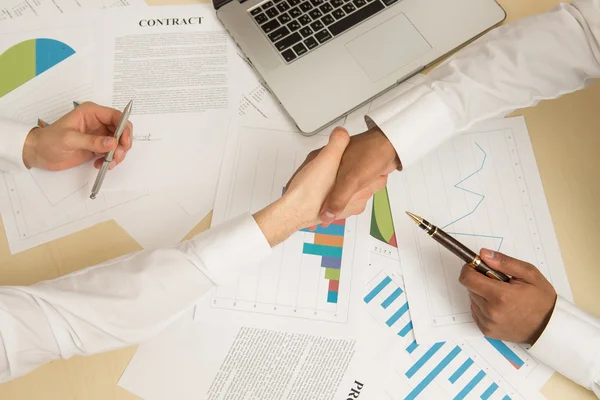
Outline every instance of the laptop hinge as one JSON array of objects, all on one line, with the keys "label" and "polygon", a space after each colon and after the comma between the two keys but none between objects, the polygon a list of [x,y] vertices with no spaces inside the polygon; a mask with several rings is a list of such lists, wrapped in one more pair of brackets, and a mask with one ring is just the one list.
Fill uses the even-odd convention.
[{"label": "laptop hinge", "polygon": [[216,10],[217,10],[227,4],[236,0],[212,0],[213,6],[215,9]]}]

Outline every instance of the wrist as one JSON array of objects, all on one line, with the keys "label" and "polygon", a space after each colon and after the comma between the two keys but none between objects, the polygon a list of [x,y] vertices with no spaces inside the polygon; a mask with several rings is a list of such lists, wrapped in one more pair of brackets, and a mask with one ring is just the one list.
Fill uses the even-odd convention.
[{"label": "wrist", "polygon": [[402,170],[402,164],[394,146],[385,133],[376,125],[374,125],[368,130],[375,138],[378,144],[377,148],[381,149],[382,154],[381,154],[384,159],[389,160],[394,165],[397,170]]},{"label": "wrist", "polygon": [[23,162],[26,168],[30,169],[36,166],[36,152],[38,137],[38,131],[41,129],[36,127],[31,130],[27,136],[24,143],[22,155]]},{"label": "wrist", "polygon": [[285,240],[304,226],[299,212],[292,207],[286,195],[268,206],[257,212],[253,216],[257,224],[271,247],[274,247]]}]

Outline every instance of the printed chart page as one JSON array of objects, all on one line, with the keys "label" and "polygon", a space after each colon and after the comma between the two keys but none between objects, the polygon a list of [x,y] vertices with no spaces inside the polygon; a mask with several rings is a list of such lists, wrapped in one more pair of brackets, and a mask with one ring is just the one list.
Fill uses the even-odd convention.
[{"label": "printed chart page", "polygon": [[[262,327],[285,326],[295,330],[305,330],[330,335],[351,335],[355,333],[348,327],[354,325],[358,319],[356,303],[362,283],[362,270],[366,265],[364,247],[358,239],[358,217],[353,217],[337,221],[326,228],[319,227],[313,232],[305,230],[296,233],[283,243],[273,249],[271,256],[259,265],[242,267],[238,278],[229,284],[218,287],[212,295],[208,309],[197,308],[203,320],[226,321],[235,321]],[[215,225],[245,213],[254,213],[281,197],[285,185],[310,151],[323,145],[327,139],[323,137],[305,137],[298,133],[260,127],[242,126],[233,128],[228,141],[213,219]]]},{"label": "printed chart page", "polygon": [[463,262],[432,239],[405,215],[405,210],[415,213],[441,228],[476,252],[484,247],[502,252],[535,265],[554,286],[558,294],[571,301],[572,296],[525,123],[523,117],[491,121],[466,134],[454,138],[418,163],[407,168],[400,174],[391,175],[388,187],[402,269],[407,292],[413,314],[413,323],[418,343],[431,343],[435,341],[481,335],[471,317],[468,291],[457,281]]},{"label": "printed chart page", "polygon": [[[72,110],[78,102],[89,100],[92,95],[90,65],[89,59],[92,48],[93,35],[86,27],[89,21],[86,13],[76,16],[62,15],[50,20],[9,21],[0,27],[0,76],[6,72],[10,79],[3,79],[0,83],[0,117],[18,121],[31,125],[52,123],[62,115]],[[117,216],[125,208],[148,195],[145,191],[132,191],[110,194],[105,192],[95,201],[90,200],[85,186],[91,165],[88,163],[70,170],[52,173],[36,170],[2,174],[0,180],[0,209],[11,252],[16,253],[75,232]]]},{"label": "printed chart page", "polygon": [[368,335],[369,340],[379,342],[380,348],[375,352],[386,354],[385,360],[379,360],[386,375],[383,389],[386,394],[383,398],[393,400],[433,399],[494,399],[503,400],[544,398],[538,391],[550,377],[553,371],[533,358],[522,348],[514,344],[486,338],[473,338],[442,341],[427,345],[416,343],[413,328],[414,312],[408,304],[399,258],[387,193],[385,189],[375,195],[372,208],[369,247],[369,267],[362,297],[362,301],[370,316],[368,325],[371,330]]}]

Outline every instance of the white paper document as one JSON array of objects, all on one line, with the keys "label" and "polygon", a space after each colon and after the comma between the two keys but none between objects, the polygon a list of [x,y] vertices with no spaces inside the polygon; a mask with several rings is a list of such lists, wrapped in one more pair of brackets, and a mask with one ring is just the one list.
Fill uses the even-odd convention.
[{"label": "white paper document", "polygon": [[206,215],[212,208],[231,115],[235,111],[241,91],[234,85],[234,77],[242,63],[235,51],[235,46],[225,30],[216,17],[211,4],[193,6],[155,7],[121,12],[110,11],[112,28],[108,34],[105,30],[98,34],[98,49],[104,56],[97,69],[96,90],[101,101],[118,109],[122,108],[132,99],[134,103],[131,120],[134,125],[134,146],[125,163],[104,182],[103,190],[122,190],[128,188],[159,188],[167,192],[191,215]]},{"label": "white paper document", "polygon": [[475,251],[485,247],[502,252],[537,266],[564,298],[571,300],[572,296],[554,231],[533,152],[523,117],[490,121],[468,133],[454,138],[417,164],[405,169],[402,174],[391,174],[388,186],[404,279],[411,307],[415,332],[418,343],[430,343],[441,340],[481,335],[471,317],[468,291],[457,281],[463,262],[429,237],[404,214],[405,210],[418,214],[447,232]]},{"label": "white paper document", "polygon": [[354,393],[362,398],[377,398],[378,386],[374,384],[374,369],[367,367],[353,340],[245,326],[198,323],[180,323],[140,347],[118,383],[120,386],[146,400],[168,400],[172,399],[219,400],[225,399],[298,400],[309,398],[317,400],[346,399]]},{"label": "white paper document", "polygon": [[145,6],[144,0],[3,0],[0,6],[0,22],[34,17],[49,18],[66,13],[75,12],[82,9],[96,8],[97,9],[113,7],[140,6]]}]

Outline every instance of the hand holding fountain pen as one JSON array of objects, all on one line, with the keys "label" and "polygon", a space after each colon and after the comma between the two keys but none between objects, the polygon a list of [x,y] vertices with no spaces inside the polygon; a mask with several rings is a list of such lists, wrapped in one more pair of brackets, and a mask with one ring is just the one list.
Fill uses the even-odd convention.
[{"label": "hand holding fountain pen", "polygon": [[449,250],[478,272],[491,278],[505,282],[510,282],[510,277],[499,271],[494,270],[485,264],[477,254],[469,249],[461,243],[441,229],[430,223],[421,217],[407,211],[407,215],[421,228],[429,234],[430,236],[444,247]]}]

